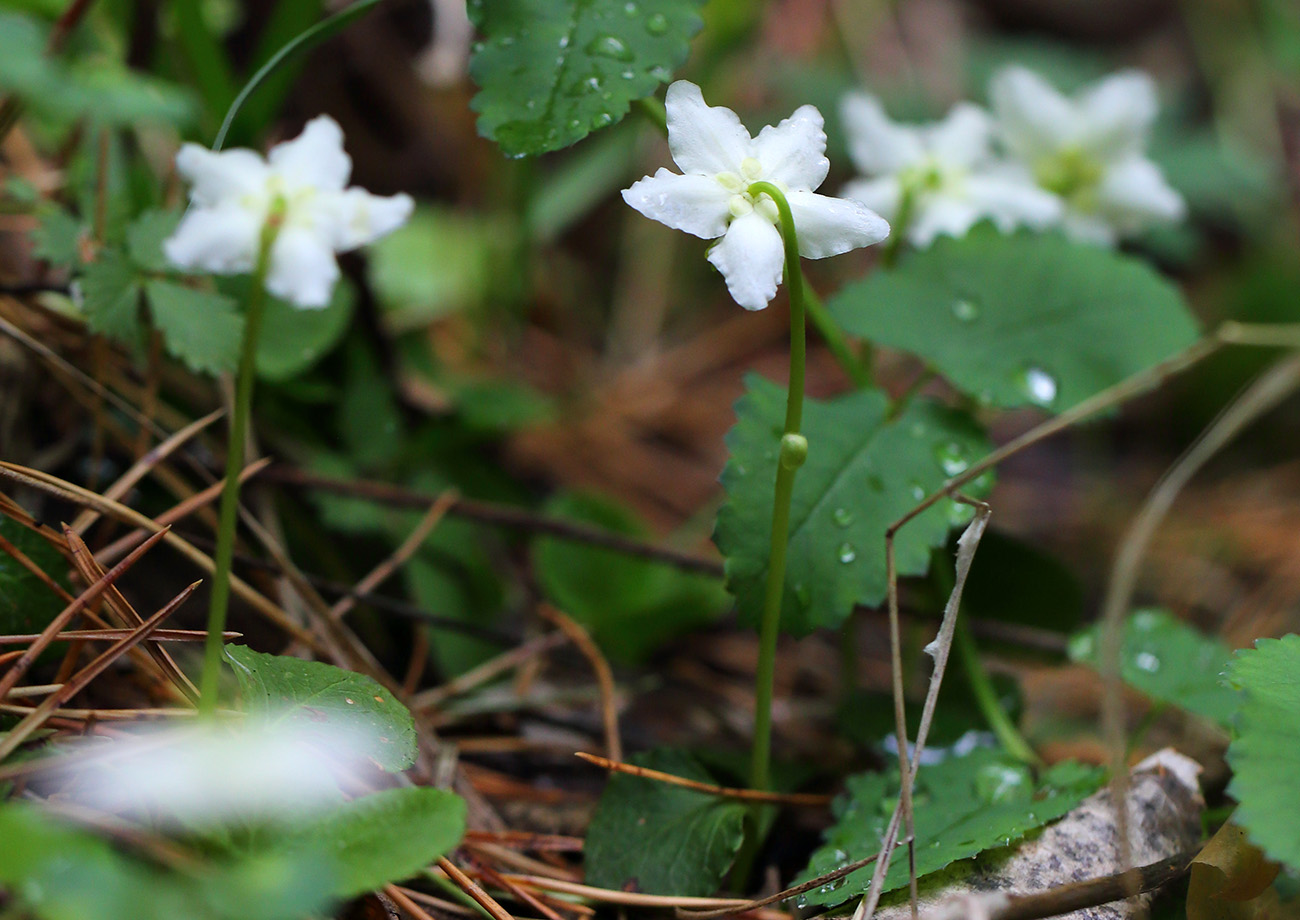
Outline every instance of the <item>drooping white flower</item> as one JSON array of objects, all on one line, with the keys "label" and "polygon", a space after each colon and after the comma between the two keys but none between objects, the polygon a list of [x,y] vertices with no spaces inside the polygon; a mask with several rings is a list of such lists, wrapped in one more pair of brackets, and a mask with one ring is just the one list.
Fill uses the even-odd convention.
[{"label": "drooping white flower", "polygon": [[230,724],[205,724],[148,731],[99,743],[92,758],[75,764],[75,798],[102,810],[122,814],[143,814],[160,823],[189,825],[220,824],[233,820],[271,823],[294,820],[340,803],[340,781],[351,782],[374,769],[359,752],[374,747],[373,733],[358,725],[344,727],[326,724],[306,728],[288,721],[259,720]]},{"label": "drooping white flower", "polygon": [[327,115],[310,120],[299,137],[271,148],[266,158],[246,148],[215,152],[194,144],[183,145],[176,159],[178,171],[192,183],[190,208],[173,235],[162,244],[167,258],[180,268],[222,274],[251,273],[256,261],[262,229],[273,212],[280,216],[281,225],[272,247],[266,286],[270,292],[301,307],[325,307],[340,273],[334,254],[360,247],[394,230],[408,219],[414,203],[405,193],[389,197],[374,196],[358,188],[346,188],[352,162],[344,151],[341,127]]},{"label": "drooping white flower", "polygon": [[992,122],[985,111],[967,102],[956,105],[941,122],[916,126],[894,123],[877,100],[866,93],[853,93],[843,100],[841,113],[854,163],[867,178],[852,181],[843,190],[842,195],[859,200],[891,221],[915,247],[928,247],[938,235],[964,236],[979,220],[990,219],[1005,232],[1023,224],[1038,229],[1060,220],[1062,203],[1053,195],[1038,188],[1024,172],[997,161],[992,152]]},{"label": "drooping white flower", "polygon": [[1066,205],[1063,227],[1075,239],[1109,245],[1152,224],[1180,220],[1187,210],[1180,194],[1169,186],[1159,168],[1145,156],[1149,132],[1159,107],[1154,83],[1148,75],[1137,71],[1122,71],[1083,89],[1072,98],[1064,96],[1034,72],[1016,65],[997,72],[990,83],[990,96],[1000,138],[1010,154],[1023,163],[1040,186],[1060,196]]},{"label": "drooping white flower", "polygon": [[860,202],[815,194],[829,171],[822,115],[814,106],[804,105],[777,126],[766,126],[753,138],[732,109],[707,106],[697,85],[681,80],[670,85],[666,97],[669,148],[682,175],[662,168],[623,191],[624,201],[647,217],[705,239],[718,239],[709,252],[709,261],[723,274],[732,297],[745,309],[763,309],[774,296],[783,274],[784,256],[775,203],[767,195],[752,196],[747,189],[755,181],[768,180],[783,192],[792,211],[802,257],[820,259],[876,243],[888,236],[888,223]]}]

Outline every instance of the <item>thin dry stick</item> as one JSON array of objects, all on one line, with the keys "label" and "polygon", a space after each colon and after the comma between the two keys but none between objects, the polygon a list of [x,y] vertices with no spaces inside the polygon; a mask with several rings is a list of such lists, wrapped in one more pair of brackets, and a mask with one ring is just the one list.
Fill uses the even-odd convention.
[{"label": "thin dry stick", "polygon": [[505,876],[515,883],[558,893],[575,895],[599,902],[637,907],[699,909],[698,910],[742,908],[750,902],[744,899],[701,897],[684,897],[661,895],[652,895],[606,889],[535,875],[512,875]]},{"label": "thin dry stick", "polygon": [[477,910],[454,902],[439,898],[417,890],[391,884],[385,887],[385,893],[406,910],[410,911],[414,917],[419,915],[408,906],[408,901],[430,906],[443,913],[449,913],[461,916],[480,917],[481,913]]},{"label": "thin dry stick", "polygon": [[[0,477],[43,491],[75,504],[98,508],[115,519],[147,531],[160,532],[164,529],[142,514],[117,502],[106,500],[97,494],[43,472],[0,460]],[[282,609],[242,580],[231,574],[231,589],[262,616],[303,644],[322,654],[328,652],[319,638],[289,617]],[[211,558],[169,530],[164,540],[197,567],[210,575],[214,566]]]},{"label": "thin dry stick", "polygon": [[515,920],[510,914],[472,879],[445,857],[438,859],[438,866],[464,891],[489,913],[496,920]]},{"label": "thin dry stick", "polygon": [[1300,385],[1300,355],[1295,355],[1268,370],[1227,406],[1155,486],[1120,543],[1103,603],[1101,617],[1100,670],[1105,682],[1102,704],[1103,729],[1111,754],[1111,798],[1115,804],[1119,866],[1125,870],[1132,866],[1132,848],[1128,833],[1128,813],[1120,804],[1127,800],[1128,775],[1125,760],[1124,713],[1120,667],[1123,617],[1131,603],[1140,564],[1155,531],[1191,478],[1217,453],[1253,421],[1280,403]]},{"label": "thin dry stick", "polygon": [[335,621],[339,620],[355,607],[359,600],[359,596],[373,591],[407,561],[420,547],[445,516],[448,509],[457,499],[457,491],[449,489],[440,495],[430,506],[417,525],[397,549],[357,583],[355,589],[337,601],[328,609],[328,616]]},{"label": "thin dry stick", "polygon": [[[871,917],[879,901],[882,886],[897,842],[901,815],[906,819],[909,860],[909,900],[913,917],[917,915],[917,893],[914,854],[914,830],[911,811],[911,790],[930,729],[951,648],[961,598],[973,559],[991,514],[988,504],[957,494],[954,499],[976,507],[976,517],[959,538],[954,583],[947,602],[938,635],[927,650],[934,657],[934,665],[911,759],[908,764],[906,723],[901,704],[901,646],[892,644],[898,635],[898,617],[891,615],[891,652],[895,660],[895,710],[900,756],[900,797],[887,829],[868,891],[855,912],[854,920]],[[897,608],[897,583],[894,552],[896,526],[887,531],[886,539],[891,611]]]},{"label": "thin dry stick", "polygon": [[[390,898],[400,907],[417,920],[437,920],[431,915],[412,899],[408,895],[405,889],[391,883],[385,885],[383,891]],[[475,912],[466,910],[471,914]]]},{"label": "thin dry stick", "polygon": [[477,687],[539,655],[565,643],[566,637],[562,632],[558,631],[539,636],[488,660],[448,682],[417,694],[409,700],[410,709],[423,712],[436,708],[449,699]]},{"label": "thin dry stick", "polygon": [[816,794],[780,793],[741,788],[727,787],[695,781],[672,774],[583,752],[576,752],[575,756],[605,770],[622,773],[681,787],[723,798],[782,805],[816,807],[826,807],[832,800],[832,796]]},{"label": "thin dry stick", "polygon": [[82,690],[120,656],[143,640],[187,599],[201,582],[194,582],[148,619],[129,636],[117,642],[95,659],[69,681],[57,693],[53,694],[9,732],[0,742],[0,761],[4,760],[38,728],[52,713]]},{"label": "thin dry stick", "polygon": [[[155,643],[149,642],[144,648],[163,673],[183,695],[193,703],[198,699],[197,689],[175,662],[167,651]],[[65,527],[64,534],[74,565],[84,580],[90,581],[101,576],[104,570],[95,560],[88,547],[76,533]],[[103,601],[118,614],[123,624],[129,628],[137,627],[143,620],[116,587],[110,585],[104,592]]]},{"label": "thin dry stick", "polygon": [[155,545],[165,537],[166,532],[162,531],[152,537],[120,563],[95,580],[52,619],[45,629],[32,644],[0,679],[0,698],[6,697],[40,654],[71,619],[99,596],[118,578]]},{"label": "thin dry stick", "polygon": [[[137,484],[159,463],[222,416],[225,409],[218,409],[184,427],[148,451],[109,488],[103,494],[107,499],[118,500]],[[82,537],[101,514],[93,509],[82,510],[70,527]]]},{"label": "thin dry stick", "polygon": [[582,852],[585,844],[584,838],[578,837],[513,830],[499,831],[467,830],[464,840],[469,843],[485,843],[540,852]]},{"label": "thin dry stick", "polygon": [[879,858],[879,854],[874,854],[868,857],[852,862],[816,878],[768,896],[751,901],[741,908],[726,908],[704,911],[697,911],[678,909],[676,913],[680,920],[705,920],[747,912],[800,895],[833,882],[873,863]]},{"label": "thin dry stick", "polygon": [[[170,526],[199,510],[207,507],[219,497],[224,486],[223,479],[190,496],[153,519],[156,526]],[[103,560],[110,561],[128,550],[142,539],[148,533],[147,529],[138,528],[125,534],[99,552],[98,557]],[[253,461],[246,465],[239,475],[242,486],[272,463],[271,458],[262,458]]]},{"label": "thin dry stick", "polygon": [[491,843],[474,843],[469,845],[497,862],[518,872],[538,875],[577,882],[581,880],[582,874],[581,870],[556,865],[526,856],[517,851]]},{"label": "thin dry stick", "polygon": [[517,899],[531,906],[549,920],[564,920],[563,916],[540,900],[535,894],[511,882],[493,868],[482,861],[474,860],[478,870],[489,883],[500,887],[507,891]]},{"label": "thin dry stick", "polygon": [[[100,641],[113,641],[123,638],[131,633],[133,629],[119,628],[67,630],[54,635],[50,641],[57,642],[77,640]],[[154,632],[150,638],[151,642],[203,642],[207,633],[199,630],[160,629]],[[0,646],[9,645],[21,645],[36,641],[43,634],[17,634],[0,636]],[[242,637],[242,633],[229,631],[222,634],[225,639],[234,639]]]},{"label": "thin dry stick", "polygon": [[[159,718],[193,718],[197,714],[195,709],[168,708],[98,709],[58,708],[49,712],[50,716],[85,721],[92,719],[96,721],[132,721]],[[0,703],[0,711],[20,715],[26,715],[35,711],[35,707],[9,703]]]},{"label": "thin dry stick", "polygon": [[595,674],[599,687],[604,731],[607,753],[612,760],[622,761],[622,747],[618,721],[616,688],[611,668],[603,654],[584,628],[570,617],[551,605],[543,603],[538,605],[538,611],[541,616],[559,627],[570,639],[590,664]]}]

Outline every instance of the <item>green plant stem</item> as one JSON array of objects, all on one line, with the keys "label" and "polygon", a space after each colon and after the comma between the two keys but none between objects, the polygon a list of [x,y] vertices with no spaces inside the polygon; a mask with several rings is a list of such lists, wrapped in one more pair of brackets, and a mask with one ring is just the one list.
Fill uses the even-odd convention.
[{"label": "green plant stem", "polygon": [[1038,766],[1043,765],[1041,760],[1016,727],[998,700],[996,691],[983,665],[969,628],[964,619],[958,618],[954,634],[954,644],[978,707],[992,731],[1006,751],[1019,760],[1029,765]]},{"label": "green plant stem", "polygon": [[632,103],[633,107],[665,137],[669,136],[668,132],[666,108],[663,102],[656,97],[647,97],[636,100]]},{"label": "green plant stem", "polygon": [[806,458],[807,444],[801,433],[806,356],[806,300],[793,215],[783,193],[772,183],[761,181],[748,186],[752,196],[767,195],[777,204],[784,247],[785,271],[789,297],[791,326],[790,365],[786,412],[775,485],[770,554],[759,633],[759,656],[756,670],[755,717],[750,780],[751,788],[764,790],[770,788],[771,717],[776,653],[784,588],[791,502],[796,473]]},{"label": "green plant stem", "polygon": [[843,371],[848,375],[856,388],[861,389],[868,387],[872,384],[872,370],[869,350],[860,354],[855,352],[839,326],[803,278],[803,285],[807,315],[816,328]]},{"label": "green plant stem", "polygon": [[910,188],[905,188],[900,202],[898,214],[891,226],[891,233],[882,250],[881,259],[881,265],[886,268],[891,268],[895,266],[902,246],[905,240],[906,231],[911,219],[914,208],[914,191]]},{"label": "green plant stem", "polygon": [[203,668],[199,688],[199,714],[209,718],[216,712],[223,645],[230,590],[230,578],[240,491],[240,474],[243,468],[257,351],[265,304],[265,282],[269,267],[271,251],[280,220],[274,214],[263,227],[246,310],[241,356],[238,371],[220,508]]}]

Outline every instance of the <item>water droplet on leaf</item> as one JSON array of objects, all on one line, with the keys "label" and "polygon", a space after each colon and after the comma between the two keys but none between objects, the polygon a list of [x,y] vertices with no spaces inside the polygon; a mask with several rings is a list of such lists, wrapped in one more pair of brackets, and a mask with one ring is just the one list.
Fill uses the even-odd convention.
[{"label": "water droplet on leaf", "polygon": [[965,299],[958,299],[952,303],[951,308],[953,315],[957,320],[967,323],[974,322],[979,316],[979,309],[972,301]]},{"label": "water droplet on leaf", "polygon": [[1018,381],[1019,387],[1031,403],[1040,406],[1049,406],[1056,400],[1058,385],[1056,379],[1043,369],[1035,366],[1025,370]]},{"label": "water droplet on leaf", "polygon": [[840,563],[847,564],[854,562],[857,558],[856,549],[852,544],[846,542],[841,544],[838,550],[837,557]]},{"label": "water droplet on leaf", "polygon": [[662,35],[667,32],[669,25],[667,17],[661,13],[656,13],[647,18],[645,25],[648,32],[652,35]]},{"label": "water droplet on leaf", "polygon": [[969,462],[965,455],[964,447],[957,442],[953,441],[940,445],[935,452],[936,459],[944,473],[949,477],[958,475],[966,470],[969,466]]},{"label": "water droplet on leaf", "polygon": [[635,57],[623,41],[612,35],[601,35],[592,40],[586,47],[586,52],[594,56],[606,57],[624,61],[632,61]]},{"label": "water droplet on leaf", "polygon": [[1149,652],[1143,651],[1136,655],[1134,661],[1135,666],[1141,670],[1148,673],[1155,673],[1160,670],[1161,662],[1157,656]]},{"label": "water droplet on leaf", "polygon": [[832,514],[832,519],[835,524],[842,528],[846,528],[851,525],[854,519],[853,513],[848,508],[836,508]]}]

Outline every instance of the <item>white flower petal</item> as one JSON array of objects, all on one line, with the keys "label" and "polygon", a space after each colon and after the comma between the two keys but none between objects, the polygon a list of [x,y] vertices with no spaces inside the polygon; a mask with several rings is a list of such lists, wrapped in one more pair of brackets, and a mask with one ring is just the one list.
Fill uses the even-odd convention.
[{"label": "white flower petal", "polygon": [[840,193],[841,198],[854,199],[863,203],[870,209],[889,221],[896,220],[901,207],[903,195],[902,185],[897,176],[889,175],[877,179],[855,180],[847,183]]},{"label": "white flower petal", "polygon": [[859,170],[869,176],[888,175],[899,171],[923,159],[925,155],[925,149],[917,129],[897,124],[891,120],[875,97],[862,93],[855,93],[845,97],[841,104],[841,117],[847,134],[850,156]]},{"label": "white flower petal", "polygon": [[285,226],[277,236],[271,252],[271,262],[266,284],[267,290],[297,306],[307,308],[320,308],[328,305],[334,285],[340,274],[330,242],[311,230]]},{"label": "white flower petal", "polygon": [[1182,196],[1168,184],[1159,168],[1148,159],[1132,156],[1109,169],[1097,189],[1098,211],[1113,220],[1121,234],[1134,232],[1153,222],[1169,222],[1178,220],[1185,216],[1186,207]]},{"label": "white flower petal", "polygon": [[1020,225],[1040,230],[1057,223],[1061,219],[1064,205],[1059,197],[1035,185],[1027,174],[1008,169],[973,175],[967,178],[965,188],[966,197],[978,210],[981,216],[990,218],[1000,230],[1007,233]]},{"label": "white flower petal", "polygon": [[1118,241],[1116,230],[1106,219],[1094,214],[1084,214],[1077,211],[1067,210],[1063,216],[1061,226],[1066,235],[1071,239],[1080,242],[1104,246],[1114,246]]},{"label": "white flower petal", "polygon": [[817,189],[824,180],[829,170],[829,160],[825,157],[826,138],[823,116],[813,105],[803,105],[776,126],[765,126],[753,142],[754,155],[763,167],[763,178],[780,182],[792,189]]},{"label": "white flower petal", "polygon": [[1110,76],[1085,91],[1079,98],[1079,115],[1083,124],[1082,141],[1089,151],[1105,160],[1138,154],[1144,149],[1148,131],[1158,112],[1157,88],[1149,75],[1133,69]]},{"label": "white flower petal", "polygon": [[409,195],[379,196],[373,195],[362,189],[353,187],[340,194],[331,196],[330,207],[332,211],[333,248],[339,252],[345,252],[367,244],[395,230],[408,220],[413,210],[414,202]]},{"label": "white flower petal", "polygon": [[886,220],[858,200],[835,198],[797,189],[787,195],[798,236],[800,253],[804,257],[818,259],[836,255],[880,242],[890,234],[890,227]]},{"label": "white flower petal", "polygon": [[195,205],[211,207],[225,200],[242,196],[264,196],[268,170],[261,156],[250,150],[240,148],[216,153],[198,144],[185,143],[176,156],[177,171],[192,184],[191,199]]},{"label": "white flower petal", "polygon": [[975,223],[983,216],[978,208],[969,202],[952,196],[930,195],[916,207],[906,228],[907,240],[919,248],[928,248],[939,234],[958,237],[964,236]]},{"label": "white flower petal", "polygon": [[764,309],[774,296],[783,274],[784,256],[781,235],[767,219],[756,211],[733,220],[725,234],[710,250],[708,259],[724,276],[729,292],[738,304],[749,310]]},{"label": "white flower petal", "polygon": [[321,115],[308,122],[298,137],[275,146],[268,152],[268,163],[289,189],[310,187],[320,191],[343,191],[351,172],[351,159],[344,151],[342,130],[332,117]]},{"label": "white flower petal", "polygon": [[730,212],[727,205],[733,193],[711,177],[696,175],[679,175],[661,167],[653,177],[644,177],[622,192],[623,198],[630,206],[644,215],[671,228],[682,230],[704,239],[714,239],[726,233]]},{"label": "white flower petal", "polygon": [[232,203],[223,203],[213,207],[194,207],[184,217],[173,234],[162,243],[163,253],[171,263],[183,270],[196,270],[219,274],[243,273],[253,270],[264,216],[256,211],[247,209]]},{"label": "white flower petal", "polygon": [[677,81],[669,86],[665,98],[669,146],[674,160],[684,173],[712,176],[722,172],[740,172],[740,165],[745,158],[753,155],[751,137],[735,112],[728,108],[707,106],[699,87],[687,81]]},{"label": "white flower petal", "polygon": [[1073,103],[1035,73],[1023,67],[1011,66],[996,73],[990,83],[989,93],[1000,136],[1010,151],[1030,162],[1052,153],[1074,140],[1080,130],[1080,117]]},{"label": "white flower petal", "polygon": [[952,108],[946,117],[928,130],[926,145],[930,154],[945,164],[969,168],[987,160],[991,151],[992,120],[986,111],[971,103],[959,103]]}]

